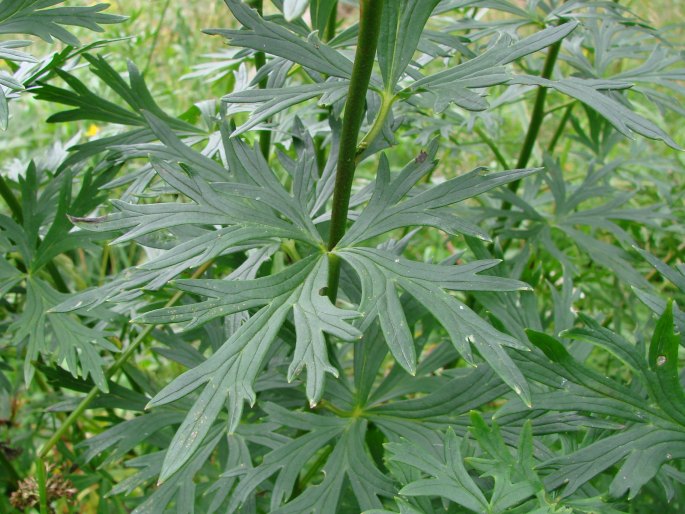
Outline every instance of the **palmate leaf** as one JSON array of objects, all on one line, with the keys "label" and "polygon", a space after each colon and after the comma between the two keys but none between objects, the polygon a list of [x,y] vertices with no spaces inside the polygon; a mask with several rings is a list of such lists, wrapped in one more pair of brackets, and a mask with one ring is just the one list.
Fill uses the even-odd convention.
[{"label": "palmate leaf", "polygon": [[[515,208],[509,211],[498,209],[486,209],[487,214],[505,219],[508,226],[526,224],[526,230],[504,228],[502,234],[508,237],[527,239],[530,244],[550,254],[564,266],[572,275],[576,275],[580,267],[575,252],[576,248],[591,258],[592,262],[601,266],[626,283],[647,290],[651,287],[641,274],[635,269],[632,256],[618,245],[603,240],[602,233],[608,232],[623,244],[634,245],[633,237],[618,224],[622,221],[631,221],[659,228],[659,220],[669,218],[669,213],[663,209],[632,209],[627,206],[633,194],[618,192],[606,183],[615,171],[625,164],[624,159],[617,159],[604,163],[590,162],[581,184],[573,184],[566,181],[560,164],[548,156],[545,160],[545,171],[540,175],[544,180],[537,183],[537,189],[533,198],[521,198],[505,190],[497,190],[493,195],[505,202],[510,202]],[[556,237],[563,232],[563,240]]]},{"label": "palmate leaf", "polygon": [[364,446],[364,437],[367,423],[363,420],[354,420],[347,428],[333,450],[322,470],[325,478],[321,484],[309,487],[304,493],[285,505],[273,511],[274,514],[315,514],[321,512],[329,512],[339,506],[341,486],[346,477],[350,482],[356,499],[362,509],[366,509],[380,506],[379,495],[390,496],[396,492],[390,480],[375,467]]},{"label": "palmate leaf", "polygon": [[[80,293],[58,307],[62,312],[81,307],[92,308],[107,301],[125,301],[140,295],[140,288],[158,289],[185,270],[202,264],[214,257],[256,246],[270,246],[275,238],[279,240],[292,239],[318,247],[322,239],[304,205],[282,186],[260,153],[237,139],[228,139],[226,133],[225,152],[233,177],[218,163],[183,144],[161,120],[148,113],[146,118],[164,143],[164,156],[180,161],[180,165],[153,158],[153,166],[158,175],[177,192],[190,199],[193,203],[160,203],[143,205],[121,202],[113,202],[120,212],[106,217],[72,219],[78,226],[89,231],[125,231],[115,242],[121,242],[184,226],[191,227],[190,236],[171,241],[169,249],[157,257],[101,287]],[[218,229],[210,229],[211,225],[220,225]]]},{"label": "palmate leaf", "polygon": [[[611,89],[611,82],[600,88],[593,81],[580,79],[571,77],[559,80],[549,80],[539,77],[521,75],[512,80],[511,83],[530,85],[537,85],[555,89],[560,92],[578,100],[595,110],[624,135],[631,138],[633,132],[649,138],[663,141],[672,148],[681,149],[679,145],[665,132],[652,122],[634,112],[627,107],[599,91],[603,89]],[[615,87],[620,90],[626,88],[622,82]]]},{"label": "palmate leaf", "polygon": [[435,156],[438,149],[438,143],[435,139],[424,152],[411,162],[393,179],[390,173],[387,159],[382,155],[372,195],[367,204],[340,242],[339,247],[351,246],[398,228],[413,226],[431,226],[453,234],[467,234],[489,241],[488,236],[478,227],[459,217],[447,207],[497,187],[535,173],[536,169],[515,170],[483,175],[479,169],[436,185],[426,190],[413,190],[417,183],[436,166]]},{"label": "palmate leaf", "polygon": [[308,431],[305,435],[292,439],[288,438],[265,455],[260,465],[253,467],[246,467],[242,462],[237,464],[235,468],[227,470],[225,477],[238,477],[239,481],[229,500],[226,511],[230,513],[239,509],[264,481],[278,473],[271,498],[271,511],[290,498],[301,470],[325,445],[345,431],[347,422],[338,418],[319,416],[309,413],[291,413],[273,404],[266,404],[264,408],[271,418],[279,424],[302,429]]},{"label": "palmate leaf", "polygon": [[474,512],[489,512],[488,500],[466,470],[460,448],[460,443],[451,427],[445,435],[443,452],[438,452],[434,449],[428,453],[426,448],[410,441],[406,441],[399,443],[389,443],[385,446],[390,454],[390,460],[396,461],[415,467],[431,477],[418,480],[407,485],[400,490],[400,494],[407,496],[440,496],[465,507]]},{"label": "palmate leaf", "polygon": [[107,334],[97,329],[88,327],[82,324],[71,314],[57,313],[52,312],[51,308],[62,302],[65,295],[60,294],[44,281],[36,277],[27,277],[26,282],[26,303],[23,312],[14,322],[10,328],[12,334],[12,341],[16,344],[26,341],[27,345],[24,374],[27,383],[31,382],[34,372],[33,361],[42,355],[48,359],[64,364],[74,377],[79,376],[79,363],[81,376],[85,378],[91,376],[97,387],[106,392],[108,388],[103,369],[104,361],[100,354],[102,349],[118,353],[117,347],[106,339]]},{"label": "palmate leaf", "polygon": [[672,54],[662,47],[657,47],[650,55],[648,59],[635,68],[621,72],[613,77],[614,80],[624,80],[635,84],[633,90],[643,94],[663,110],[670,109],[681,115],[685,114],[682,104],[675,98],[663,93],[657,86],[667,88],[682,98],[685,93],[685,87],[682,86],[682,82],[685,77],[685,68],[675,66],[682,65],[682,61],[677,54]]},{"label": "palmate leaf", "polygon": [[361,279],[363,295],[360,310],[367,316],[366,323],[378,317],[387,343],[396,360],[410,373],[415,373],[416,358],[412,336],[407,327],[406,319],[398,300],[396,287],[400,287],[424,306],[443,325],[455,347],[467,362],[474,363],[470,345],[475,346],[483,357],[509,386],[529,404],[530,399],[528,386],[523,376],[502,346],[523,349],[527,349],[521,342],[498,331],[484,321],[467,306],[446,292],[450,290],[488,290],[507,291],[529,289],[525,283],[491,276],[479,276],[475,273],[495,266],[499,261],[480,261],[461,266],[442,266],[412,262],[378,250],[358,248],[338,250],[338,255],[355,269]]},{"label": "palmate leaf", "polygon": [[[59,314],[50,310],[69,296],[59,292],[41,277],[42,270],[53,258],[75,248],[88,249],[94,238],[70,232],[71,226],[66,217],[66,212],[72,208],[77,212],[91,209],[102,200],[97,188],[112,175],[109,170],[93,180],[90,171],[85,172],[79,193],[72,199],[72,174],[66,172],[57,177],[47,176],[48,186],[41,187],[41,177],[33,161],[20,181],[22,222],[18,223],[6,216],[0,216],[0,250],[3,255],[3,265],[0,269],[0,293],[5,294],[15,287],[26,295],[24,308],[10,318],[5,335],[12,344],[26,344],[24,375],[27,384],[31,382],[34,372],[34,362],[40,357],[65,367],[75,377],[91,378],[101,390],[106,391],[108,387],[102,369],[105,361],[99,353],[104,349],[117,352],[117,348],[106,339],[110,334],[103,330],[89,327],[72,314]],[[11,253],[17,253],[21,262],[21,271],[11,264]]]},{"label": "palmate leaf", "polygon": [[566,37],[577,26],[577,22],[568,22],[558,26],[545,29],[514,43],[510,36],[501,35],[495,44],[483,53],[470,60],[437,73],[420,78],[406,87],[405,92],[413,94],[423,93],[434,98],[436,110],[442,110],[451,100],[467,110],[483,110],[483,101],[479,96],[468,89],[488,87],[506,82],[511,78],[504,66],[520,58],[545,48]]},{"label": "palmate leaf", "polygon": [[151,113],[174,129],[194,133],[200,132],[196,127],[168,115],[160,108],[149,90],[139,69],[131,61],[127,63],[127,80],[114,70],[103,56],[95,56],[85,53],[83,57],[89,63],[91,72],[95,75],[122,100],[127,104],[129,108],[124,108],[97,95],[72,74],[56,69],[57,74],[71,87],[73,91],[42,83],[32,91],[38,99],[72,106],[76,109],[55,114],[48,119],[49,122],[61,122],[79,120],[90,120],[134,126],[144,126],[148,124],[143,115],[145,111]]},{"label": "palmate leaf", "polygon": [[490,500],[490,511],[495,512],[504,512],[530,498],[544,490],[542,482],[535,472],[534,447],[532,424],[530,420],[525,422],[520,433],[516,454],[512,454],[500,432],[500,428],[494,421],[489,428],[480,414],[474,411],[471,415],[471,425],[470,430],[485,455],[478,457],[467,458],[467,462],[480,471],[483,476],[491,476],[494,480],[494,486]]},{"label": "palmate leaf", "polygon": [[[301,279],[282,282],[258,279],[234,282],[245,300],[264,306],[237,330],[215,354],[202,364],[185,373],[162,390],[150,401],[150,406],[167,404],[185,396],[206,383],[205,387],[176,434],[167,454],[160,480],[168,478],[188,459],[199,446],[222,409],[228,395],[229,401],[229,430],[233,431],[239,422],[244,400],[254,403],[256,396],[251,386],[262,367],[264,356],[274,341],[289,311],[293,309],[297,336],[294,357],[288,374],[291,379],[305,367],[307,368],[307,392],[311,403],[316,405],[323,392],[324,373],[329,372],[337,376],[337,371],[329,364],[323,333],[327,332],[345,340],[358,338],[360,333],[344,321],[359,315],[354,311],[346,311],[333,306],[326,296],[321,296],[320,291],[326,284],[327,259],[313,258],[299,266],[304,272],[298,275]],[[221,312],[214,311],[210,316],[221,316]]]},{"label": "palmate leaf", "polygon": [[[345,96],[349,87],[349,81],[336,80],[320,83],[274,89],[251,89],[232,93],[222,98],[223,102],[233,105],[252,105],[251,114],[249,120],[241,125],[232,132],[231,136],[234,137],[249,130],[278,113],[292,106],[317,97],[322,97],[319,102],[320,105],[328,105]],[[240,106],[240,110],[245,109]]]},{"label": "palmate leaf", "polygon": [[[80,42],[74,34],[65,28],[65,26],[79,26],[98,32],[104,31],[100,25],[123,22],[127,17],[102,13],[109,4],[98,4],[93,6],[51,7],[63,3],[62,0],[30,0],[19,2],[12,0],[3,0],[0,4],[0,34],[29,34],[37,36],[49,43],[53,43],[53,36],[71,46],[79,46]],[[30,46],[32,42],[25,40],[0,41],[0,58],[14,63],[21,62],[37,63],[39,61],[29,54],[15,49]],[[23,77],[19,73],[15,77],[3,72],[0,75],[0,85],[7,87],[12,92],[24,90]],[[0,86],[0,128],[4,131],[7,127],[9,113],[8,106],[8,96],[4,88]]]},{"label": "palmate leaf", "polygon": [[76,37],[63,27],[63,25],[84,27],[96,32],[104,31],[100,25],[116,23],[126,20],[127,17],[101,13],[107,8],[109,4],[99,4],[87,7],[50,7],[63,3],[62,0],[33,0],[23,1],[19,7],[14,0],[4,0],[0,5],[0,34],[29,34],[37,36],[49,43],[53,42],[53,37],[72,46],[79,46],[80,42]]},{"label": "palmate leaf", "polygon": [[[539,333],[529,332],[529,338],[558,366],[551,369],[569,384],[582,388],[574,391],[575,398],[587,398],[588,405],[575,401],[565,407],[558,401],[556,409],[581,409],[622,419],[627,425],[625,429],[613,435],[597,439],[569,454],[553,458],[543,464],[543,468],[553,468],[553,472],[545,477],[545,486],[555,488],[564,485],[564,495],[571,494],[584,484],[613,465],[623,462],[612,481],[610,489],[612,496],[621,497],[627,492],[632,499],[643,486],[657,474],[665,463],[685,456],[685,399],[677,368],[678,336],[674,335],[673,317],[670,306],[657,324],[650,346],[648,361],[634,346],[590,319],[585,317],[588,328],[571,330],[565,334],[575,339],[583,340],[606,348],[634,370],[647,389],[649,398],[636,395],[634,391],[583,366],[572,358],[563,345],[553,338]],[[540,404],[541,408],[554,408],[551,401],[548,405]]]},{"label": "palmate leaf", "polygon": [[[448,428],[444,441],[442,453],[434,448],[423,447],[406,440],[385,445],[391,461],[402,463],[432,477],[411,481],[400,490],[400,494],[412,497],[441,497],[463,506],[473,512],[501,512],[509,506],[518,503],[533,493],[535,489],[528,483],[514,484],[508,481],[516,464],[494,425],[491,433],[481,418],[476,415],[472,417],[477,423],[472,430],[478,441],[488,452],[498,459],[496,468],[487,466],[491,461],[481,458],[463,458],[459,447],[460,443],[452,429]],[[485,496],[464,466],[464,462],[479,464],[479,468],[491,469],[495,479],[495,488],[492,499],[489,503]],[[508,501],[498,505],[504,495]],[[528,426],[528,435],[532,443],[532,435]]]},{"label": "palmate leaf", "polygon": [[[645,35],[647,31],[655,33],[654,29],[646,27],[628,12],[618,13],[606,16],[584,19],[585,30],[582,36],[582,43],[568,45],[565,59],[575,70],[574,76],[585,78],[607,78],[611,74],[610,80],[627,82],[633,85],[632,91],[638,92],[656,105],[664,114],[666,110],[673,110],[682,115],[684,111],[677,97],[682,97],[685,90],[679,83],[683,76],[684,69],[677,67],[682,61],[676,52],[669,50],[668,45],[645,45]],[[583,53],[582,47],[593,47],[596,51],[591,55]],[[615,74],[611,73],[618,67],[620,71]],[[634,66],[625,66],[632,61]],[[676,96],[666,94],[665,90]]]},{"label": "palmate leaf", "polygon": [[[168,505],[175,500],[177,512],[194,512],[196,504],[196,494],[197,484],[192,479],[204,465],[224,435],[221,430],[215,429],[210,434],[205,442],[179,470],[177,474],[162,484],[131,512],[134,514],[163,514],[168,512]],[[153,453],[128,461],[127,466],[143,468],[141,472],[120,483],[110,494],[114,494],[128,490],[133,490],[136,486],[149,480],[158,474],[164,457],[163,453]]]},{"label": "palmate leaf", "polygon": [[240,0],[225,0],[226,4],[232,13],[242,26],[242,30],[217,29],[205,30],[207,34],[225,36],[233,46],[250,48],[287,59],[304,67],[326,75],[347,79],[351,78],[352,70],[352,63],[348,58],[324,43],[313,33],[306,41],[286,28],[272,21],[265,20],[259,16],[257,12]]},{"label": "palmate leaf", "polygon": [[[472,411],[469,431],[474,441],[469,445],[467,440],[460,441],[451,426],[447,430],[446,435],[437,442],[427,443],[418,439],[405,439],[385,445],[388,452],[388,465],[393,473],[404,486],[400,491],[401,495],[411,498],[413,504],[396,497],[400,513],[410,514],[431,512],[421,500],[431,500],[437,497],[442,498],[444,507],[447,500],[465,507],[469,512],[498,514],[511,513],[551,514],[555,512],[608,512],[620,514],[601,498],[584,498],[580,501],[572,498],[553,498],[545,494],[542,481],[535,469],[536,462],[535,453],[540,453],[540,446],[534,442],[531,420],[526,421],[521,428],[517,437],[512,434],[505,437],[497,424],[491,421],[491,428],[478,412]],[[369,510],[367,514],[391,514],[393,510]],[[474,456],[463,457],[462,450],[470,446]],[[492,478],[494,483],[492,487],[482,478]],[[476,480],[474,475],[479,475],[482,480]]]},{"label": "palmate leaf", "polygon": [[[273,475],[278,474],[273,487],[269,512],[281,514],[313,514],[321,512],[335,512],[338,508],[344,483],[347,479],[361,509],[380,507],[378,496],[392,496],[395,491],[391,481],[378,470],[367,453],[365,437],[368,427],[366,420],[352,418],[348,419],[298,412],[292,412],[269,403],[265,407],[270,421],[307,432],[303,435],[289,440],[266,455],[260,465],[246,469],[242,464],[227,474],[240,477],[226,511],[234,512],[259,485]],[[322,467],[324,479],[320,484],[309,487],[297,497],[291,499],[300,472],[323,448],[333,446]]]}]

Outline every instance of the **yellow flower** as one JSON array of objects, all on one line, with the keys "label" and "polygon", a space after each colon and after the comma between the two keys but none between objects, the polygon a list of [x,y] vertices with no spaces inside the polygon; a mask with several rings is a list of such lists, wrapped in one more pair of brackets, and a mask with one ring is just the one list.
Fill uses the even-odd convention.
[{"label": "yellow flower", "polygon": [[97,135],[98,134],[100,130],[98,126],[94,124],[90,124],[85,134],[87,137],[91,138]]}]

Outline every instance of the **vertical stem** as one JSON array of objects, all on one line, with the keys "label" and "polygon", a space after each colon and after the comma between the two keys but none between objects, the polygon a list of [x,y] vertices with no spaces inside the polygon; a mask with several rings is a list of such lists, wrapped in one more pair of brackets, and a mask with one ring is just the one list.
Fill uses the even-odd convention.
[{"label": "vertical stem", "polygon": [[48,514],[47,487],[47,483],[45,465],[41,457],[36,462],[37,480],[38,486],[39,502],[40,514]]},{"label": "vertical stem", "polygon": [[162,26],[163,26],[164,19],[169,8],[171,0],[166,0],[166,1],[162,9],[161,15],[159,15],[159,20],[154,32],[152,42],[146,63],[142,73],[147,73],[152,61],[158,42]]},{"label": "vertical stem", "polygon": [[569,104],[566,108],[557,128],[549,144],[547,149],[548,153],[552,153],[557,143],[564,131],[566,125],[570,117],[576,102]]},{"label": "vertical stem", "polygon": [[[271,143],[271,131],[267,130],[262,130],[259,134],[259,141],[260,151],[268,163]],[[257,72],[266,64],[266,58],[264,52],[256,52],[254,56],[254,61]],[[263,0],[254,0],[253,5],[261,17],[263,14]],[[266,89],[268,85],[268,78],[266,77],[259,82],[259,89]]]},{"label": "vertical stem", "polygon": [[[529,127],[516,166],[517,169],[526,167],[532,154],[544,117],[544,110],[547,91],[547,87],[539,87],[537,93]],[[561,40],[550,46],[541,75],[545,79],[550,79],[561,47]],[[511,182],[510,188],[513,192],[518,188],[520,181]]]},{"label": "vertical stem", "polygon": [[[547,91],[547,87],[539,87],[537,93],[531,118],[527,133],[516,165],[516,169],[525,168],[530,160],[544,117],[544,110]],[[541,74],[541,78],[550,79],[552,75],[562,43],[561,40],[550,46]],[[513,181],[509,185],[509,190],[515,193],[520,185],[521,179]],[[511,209],[511,204],[508,202],[504,202],[501,209],[506,211]]]},{"label": "vertical stem", "polygon": [[[357,143],[365,109],[365,100],[375,59],[383,4],[381,0],[360,0],[360,11],[359,33],[353,69],[345,107],[333,201],[328,247],[329,251],[334,249],[345,233],[352,185],[356,168]],[[340,261],[330,255],[329,260],[328,295],[332,302],[336,300],[340,270]]]}]

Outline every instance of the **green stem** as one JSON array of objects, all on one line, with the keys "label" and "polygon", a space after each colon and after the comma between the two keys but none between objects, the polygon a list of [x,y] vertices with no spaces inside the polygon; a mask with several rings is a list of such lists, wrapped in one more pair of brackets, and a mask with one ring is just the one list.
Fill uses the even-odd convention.
[{"label": "green stem", "polygon": [[572,111],[575,105],[574,101],[567,106],[556,130],[549,144],[547,149],[548,153],[552,153],[556,146],[564,131],[565,127],[567,123],[570,118]]},{"label": "green stem", "polygon": [[481,139],[490,149],[493,153],[497,161],[504,170],[510,169],[506,159],[498,147],[482,128],[475,126],[474,130]]},{"label": "green stem", "polygon": [[321,469],[323,467],[332,451],[333,447],[327,445],[316,460],[305,474],[304,476],[297,481],[295,490],[298,494],[306,489],[307,485]]},{"label": "green stem", "polygon": [[48,514],[47,482],[45,467],[45,465],[41,457],[36,461],[36,475],[38,487],[40,514]]},{"label": "green stem", "polygon": [[[43,459],[48,453],[59,441],[70,427],[80,418],[93,400],[98,396],[99,390],[95,385],[75,409],[60,426],[59,428],[45,444],[38,453],[38,458]],[[109,379],[120,369],[134,353],[155,327],[155,325],[148,325],[127,348],[107,371],[105,376]],[[195,279],[202,275],[211,265],[213,261],[209,261],[201,266],[192,274],[191,278]],[[175,305],[185,292],[178,290],[169,300],[165,305],[165,308]]]},{"label": "green stem", "polygon": [[[357,142],[365,110],[365,100],[375,59],[380,27],[382,4],[381,0],[360,0],[360,17],[358,41],[350,84],[344,114],[339,153],[328,242],[328,251],[333,250],[345,234],[352,186],[356,167]],[[332,302],[337,298],[340,261],[329,254],[329,268],[328,295]]]},{"label": "green stem", "polygon": [[152,42],[146,63],[142,73],[146,74],[150,66],[156,49],[163,24],[165,17],[171,2],[171,0],[166,0],[166,1],[162,9],[161,15],[159,16],[159,20],[154,32]]},{"label": "green stem", "polygon": [[[536,143],[545,114],[544,110],[547,92],[547,87],[539,87],[537,93],[533,110],[530,122],[522,148],[516,165],[516,169],[521,169],[527,166]],[[549,50],[540,76],[545,79],[550,79],[552,75],[559,53],[562,41],[560,40],[549,47]],[[519,179],[509,183],[509,190],[515,193],[520,186],[521,180]],[[512,205],[505,201],[502,205],[502,210],[507,211],[511,209]],[[501,216],[498,221],[503,222],[507,217]]]},{"label": "green stem", "polygon": [[[525,168],[528,164],[538,137],[545,113],[544,110],[547,93],[547,87],[539,87],[537,93],[533,110],[529,126],[516,166],[517,169]],[[550,79],[552,75],[559,53],[562,41],[559,41],[550,46],[540,78]],[[520,180],[512,182],[509,186],[510,190],[514,192],[517,190],[520,184]]]}]

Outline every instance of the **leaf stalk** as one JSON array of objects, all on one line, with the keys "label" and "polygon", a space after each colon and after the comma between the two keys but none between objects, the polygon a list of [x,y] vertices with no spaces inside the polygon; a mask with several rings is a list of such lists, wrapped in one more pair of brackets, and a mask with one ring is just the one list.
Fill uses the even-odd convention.
[{"label": "leaf stalk", "polygon": [[397,98],[393,93],[389,93],[384,91],[381,95],[381,105],[378,113],[371,128],[358,145],[356,159],[358,165],[360,158],[362,152],[372,145],[372,144],[382,132],[386,120],[392,109],[392,106]]}]

